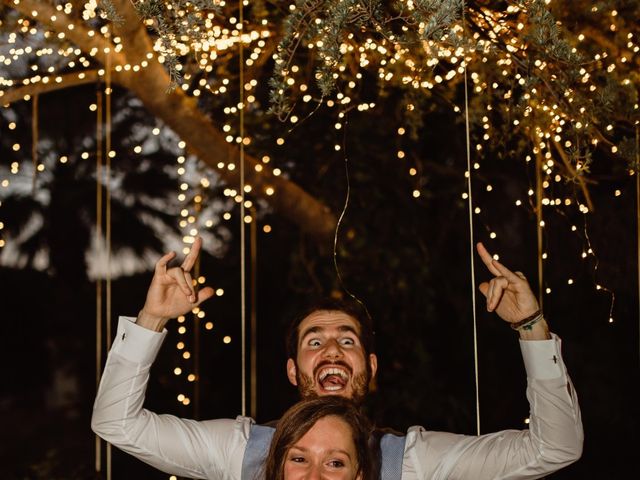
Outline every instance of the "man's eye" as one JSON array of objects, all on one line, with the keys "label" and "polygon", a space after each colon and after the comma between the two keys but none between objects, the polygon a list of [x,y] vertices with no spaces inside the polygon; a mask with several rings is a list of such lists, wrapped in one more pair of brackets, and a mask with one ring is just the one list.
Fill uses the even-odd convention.
[{"label": "man's eye", "polygon": [[355,343],[355,341],[351,338],[344,338],[341,340],[341,344],[344,345],[354,345]]},{"label": "man's eye", "polygon": [[316,339],[313,339],[308,342],[309,346],[320,346],[321,343],[320,340]]},{"label": "man's eye", "polygon": [[329,462],[329,466],[333,468],[343,468],[345,465],[343,461],[339,460],[332,460]]},{"label": "man's eye", "polygon": [[296,463],[303,463],[305,460],[305,458],[300,456],[293,456],[295,457],[290,457],[290,459],[289,460]]}]

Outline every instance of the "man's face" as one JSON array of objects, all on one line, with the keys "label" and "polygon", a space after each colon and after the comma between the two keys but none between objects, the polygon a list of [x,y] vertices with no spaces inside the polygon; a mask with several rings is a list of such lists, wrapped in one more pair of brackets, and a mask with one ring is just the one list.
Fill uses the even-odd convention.
[{"label": "man's face", "polygon": [[375,375],[377,368],[377,359],[375,354],[370,354],[367,359],[359,337],[360,327],[356,320],[344,312],[320,310],[308,315],[298,326],[298,351],[296,359],[289,359],[287,363],[287,372],[290,382],[297,386],[303,398],[326,395],[338,395],[353,399],[358,402],[362,401],[367,393],[370,380]]}]

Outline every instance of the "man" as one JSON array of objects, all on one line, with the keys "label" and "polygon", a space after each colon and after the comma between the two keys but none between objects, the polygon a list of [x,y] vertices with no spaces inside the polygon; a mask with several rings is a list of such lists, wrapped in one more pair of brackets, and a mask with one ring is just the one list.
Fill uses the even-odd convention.
[{"label": "man", "polygon": [[[95,402],[92,429],[108,442],[165,472],[192,478],[253,480],[256,470],[246,470],[247,465],[264,454],[265,444],[256,441],[260,433],[249,418],[196,421],[153,413],[143,408],[144,396],[151,366],[166,334],[165,325],[169,320],[187,312],[214,294],[208,287],[194,293],[190,273],[199,253],[202,241],[198,238],[180,267],[167,268],[175,254],[167,254],[158,261],[145,303],[137,318],[121,318]],[[400,469],[394,474],[382,472],[383,479],[527,479],[540,478],[577,460],[582,452],[583,432],[577,397],[562,361],[559,338],[549,333],[547,325],[538,308],[538,303],[522,273],[511,271],[491,257],[481,243],[476,247],[482,260],[494,277],[479,286],[487,301],[487,309],[496,313],[518,331],[528,380],[527,394],[531,408],[529,429],[504,431],[477,436],[428,431],[421,427],[411,427],[402,441]],[[365,318],[352,311],[323,307],[300,317],[288,342],[291,356],[287,363],[287,375],[303,396],[340,395],[360,401],[366,396],[369,382],[376,374],[378,360],[372,350],[371,329]]]}]

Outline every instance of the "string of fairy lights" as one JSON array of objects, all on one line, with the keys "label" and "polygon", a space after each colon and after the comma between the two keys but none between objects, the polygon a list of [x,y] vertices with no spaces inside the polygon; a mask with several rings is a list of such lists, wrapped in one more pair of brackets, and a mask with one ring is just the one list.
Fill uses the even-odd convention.
[{"label": "string of fairy lights", "polygon": [[[182,253],[186,255],[189,251],[195,239],[201,232],[214,226],[214,220],[202,214],[207,191],[211,186],[211,182],[208,172],[199,172],[197,159],[193,158],[189,159],[186,153],[187,143],[180,139],[178,146],[184,153],[176,157],[176,172],[180,181],[177,199],[181,204],[179,226],[183,232],[182,242],[183,244]],[[199,396],[197,392],[199,372],[200,331],[211,332],[214,328],[214,322],[206,318],[207,312],[201,305],[192,309],[190,318],[184,315],[177,318],[178,327],[177,332],[179,338],[175,346],[177,351],[176,365],[172,373],[177,377],[187,379],[182,388],[189,388],[190,383],[194,385],[193,392],[188,394],[188,390],[178,393],[176,398],[178,402],[185,406],[191,405],[192,400],[198,401]],[[208,282],[207,277],[201,274],[198,262],[194,272],[193,281],[196,289]],[[215,296],[220,297],[224,295],[224,288],[215,288]],[[225,345],[231,343],[231,337],[227,335],[221,339]],[[195,177],[195,182],[191,181],[190,177]]]},{"label": "string of fairy lights", "polygon": [[[428,41],[424,47],[425,51],[437,52],[426,63],[426,70],[410,58],[411,48],[391,48],[388,41],[368,39],[361,45],[346,43],[340,47],[345,54],[356,53],[358,66],[365,69],[378,61],[378,77],[390,82],[396,75],[397,66],[402,65],[408,69],[399,81],[417,89],[432,90],[438,85],[456,79],[469,64],[475,95],[489,88],[499,90],[501,80],[509,82],[515,79],[521,87],[525,82],[524,76],[512,70],[515,63],[508,53],[525,50],[527,46],[514,37],[505,42],[509,49],[495,60],[496,69],[474,69],[472,64],[489,62],[490,40],[479,39],[476,33],[477,52],[486,52],[486,56],[466,56],[462,47],[451,48]],[[197,65],[202,72],[211,73],[216,60],[240,41],[247,46],[255,43],[244,64],[249,68],[260,59],[271,33],[264,19],[256,30],[247,33],[233,16],[228,19],[228,27],[214,24],[214,14],[208,14],[207,39],[190,43],[177,41],[172,45],[182,56],[191,55],[198,58]],[[572,140],[562,136],[566,125],[573,123],[576,129],[589,127],[589,119],[577,120],[566,114],[559,104],[549,105],[542,103],[535,105],[530,104],[523,110],[523,117],[536,116],[536,136],[541,140],[532,149],[532,157],[544,150],[545,164],[543,189],[549,192],[564,179],[562,165],[551,152],[552,145],[562,145],[566,148],[572,148]],[[67,68],[90,69],[100,51],[96,46],[86,53],[76,47],[55,48],[26,45],[18,46],[19,34],[30,37],[34,45],[42,43],[38,39],[65,39],[65,33],[41,28],[37,22],[38,14],[34,9],[31,16],[18,21],[19,31],[8,34],[8,45],[16,45],[0,55],[0,62],[7,68],[29,56],[62,58]],[[62,82],[62,77],[55,74],[55,66],[50,66],[40,72],[37,63],[30,66],[34,73],[19,82],[11,78],[0,77],[1,94],[14,87]],[[186,73],[180,89],[197,98],[205,91],[215,95],[225,95],[229,90],[230,79],[224,78],[219,82],[202,77],[191,85],[192,73]],[[633,32],[627,32],[626,54],[612,59],[605,50],[595,54],[592,61],[609,72],[615,71],[616,63],[632,63],[639,50]],[[485,10],[485,20],[489,24],[492,40],[510,34],[510,28],[502,18],[518,13],[519,7],[510,5],[504,14]],[[239,137],[231,132],[241,106],[232,104],[223,111],[232,118],[223,127],[227,142],[249,146],[252,141],[250,136]],[[162,63],[164,59],[160,44],[156,41],[153,52],[147,52],[145,60],[137,64],[114,64],[114,72],[138,72],[155,59]],[[334,98],[324,102],[327,108],[343,107],[354,100],[348,94],[362,77],[359,71]],[[491,103],[486,104],[487,115],[482,117],[483,134],[474,136],[477,159],[484,148],[483,142],[491,141],[491,114],[494,109]],[[586,217],[590,208],[580,201],[570,197],[553,196],[545,194],[541,204],[554,207],[575,205]],[[49,23],[62,22],[68,31],[73,30],[73,21],[64,17],[73,14],[73,4],[57,4]],[[107,24],[93,29],[88,27],[86,35],[111,40],[114,52],[121,52],[123,47],[120,38],[111,36]],[[99,20],[96,1],[88,1],[82,7],[82,19],[87,22]],[[252,77],[243,86],[248,95],[244,98],[247,110],[257,99],[252,93],[259,81]],[[312,88],[303,81],[298,86],[304,104],[316,100],[309,92]],[[524,198],[514,201],[517,207],[527,208],[535,190],[531,185]],[[584,67],[582,81],[592,93],[597,90],[597,85],[590,82],[591,73]],[[240,202],[243,195],[234,188],[226,188],[223,194]],[[294,64],[289,70],[288,85],[297,84],[294,75],[303,69]],[[265,154],[254,168],[259,174],[272,158]],[[583,260],[596,256],[593,247],[589,245],[580,253]],[[233,171],[237,166],[231,158],[228,163],[220,161],[217,168]],[[571,231],[588,238],[586,228],[571,224]],[[374,103],[359,103],[356,108],[361,111],[376,107]],[[506,84],[503,99],[508,100],[513,94],[513,89]],[[19,162],[12,162],[10,173],[16,176],[20,169]],[[499,73],[502,78],[482,78],[482,72]],[[276,194],[274,186],[267,186],[263,193],[268,197]],[[594,145],[607,140],[602,134],[591,139]],[[0,179],[0,188],[9,188],[11,179]],[[413,166],[408,169],[410,176],[419,178],[417,168]],[[422,195],[420,189],[416,187],[410,194],[417,199]],[[299,121],[298,115],[290,115],[288,121],[293,125]],[[492,240],[498,236],[494,230],[485,225]],[[253,207],[253,200],[244,200],[244,208]],[[397,155],[400,160],[405,157],[405,150],[399,149]],[[250,194],[253,186],[246,184],[244,194]],[[286,142],[280,136],[275,142],[280,147]],[[223,215],[224,220],[230,220],[233,214],[229,211]],[[189,213],[181,222],[189,224],[192,217]],[[15,143],[12,151],[20,152],[22,145]],[[278,177],[283,171],[277,167],[271,171]],[[523,98],[532,98],[537,93],[534,89]],[[513,124],[516,128],[523,119],[513,118]],[[537,60],[536,67],[544,71],[545,65]],[[583,43],[587,37],[579,33],[577,40]],[[607,124],[604,132],[611,132],[615,126]],[[398,136],[404,136],[405,127],[397,129]],[[610,14],[612,22],[618,17],[614,9]],[[10,122],[8,130],[15,130],[16,122]],[[263,231],[269,233],[272,227],[264,224]],[[521,21],[515,27],[519,31],[525,27]],[[618,30],[616,24],[611,22],[610,31]],[[341,128],[340,117],[335,124],[336,130]],[[43,172],[45,165],[41,163],[35,167]],[[478,205],[473,212],[480,216],[481,209]],[[5,246],[6,240],[0,237],[0,248]],[[611,144],[611,152],[616,153],[618,146]],[[609,291],[606,287],[598,283],[596,288]],[[546,286],[545,293],[550,295],[552,287]],[[568,277],[567,284],[572,285],[575,279]],[[542,255],[543,260],[549,259],[546,250]],[[188,403],[189,398],[185,395],[180,401]],[[472,167],[480,169],[480,159]],[[319,45],[311,43],[306,46],[311,49]],[[631,84],[631,79],[624,79],[623,84]],[[488,183],[485,188],[490,192],[493,187]],[[80,71],[76,73],[80,79],[85,73]],[[61,155],[60,162],[66,162],[66,157]],[[460,107],[454,106],[454,111],[460,113]],[[184,162],[184,157],[178,157],[178,163]],[[25,95],[24,100],[31,100],[31,95]],[[0,219],[0,232],[5,226]],[[104,70],[99,68],[99,74],[104,76]],[[578,162],[574,170],[581,170]],[[618,188],[614,195],[622,195]],[[193,238],[193,232],[184,239]],[[182,357],[190,353],[184,350]],[[544,220],[539,227],[545,228]],[[571,92],[567,101],[571,103]]]},{"label": "string of fairy lights", "polygon": [[[512,32],[510,17],[520,12],[520,6],[510,5],[504,13],[483,10],[491,40],[481,39],[476,32],[476,51],[487,55],[466,56],[462,47],[447,47],[431,41],[423,45],[426,52],[436,52],[426,63],[427,70],[411,59],[411,48],[393,48],[388,40],[367,39],[359,46],[346,42],[340,48],[346,54],[356,54],[358,67],[367,68],[378,62],[378,76],[386,81],[393,81],[399,64],[406,69],[400,81],[417,89],[432,90],[438,85],[453,80],[463,72],[465,65],[469,65],[475,94],[479,94],[488,89],[498,90],[504,88],[503,100],[509,100],[515,93],[508,83],[514,81],[521,87],[526,83],[525,78],[514,69],[516,63],[509,54],[526,50],[527,46],[516,37],[508,37]],[[246,33],[233,16],[228,19],[228,26],[214,24],[215,14],[207,13],[207,39],[192,42],[175,40],[173,46],[182,56],[191,55],[197,58],[196,66],[203,73],[211,73],[217,59],[239,42],[249,46],[255,44],[244,62],[248,68],[254,65],[264,52],[266,41],[272,34],[263,18],[257,29]],[[18,19],[19,31],[8,33],[7,43],[10,48],[0,54],[0,62],[7,68],[34,55],[41,58],[50,57],[63,61],[66,68],[91,69],[100,50],[95,46],[87,53],[76,47],[53,48],[44,46],[36,48],[26,43],[38,45],[47,40],[67,38],[64,31],[57,32],[38,24],[38,10],[33,10],[30,17]],[[544,189],[551,192],[551,185],[560,184],[566,176],[566,164],[558,160],[551,150],[556,147],[572,148],[573,140],[562,135],[570,124],[578,130],[592,126],[587,118],[575,118],[564,111],[560,102],[552,105],[532,102],[522,112],[523,118],[513,118],[512,123],[515,128],[527,117],[536,116],[536,136],[541,141],[531,149],[534,156],[543,150],[546,159]],[[615,58],[605,51],[594,54],[592,65],[612,73],[618,64],[633,64],[640,49],[633,32],[626,32],[625,53]],[[62,77],[55,74],[56,66],[50,65],[43,71],[37,71],[41,62],[31,65],[33,74],[20,80],[0,76],[1,96],[16,86],[61,83]],[[90,26],[99,19],[96,1],[88,1],[82,7],[81,12],[88,38],[102,36],[117,53],[122,51],[121,39],[110,36],[108,25]],[[216,95],[225,95],[229,88],[229,79],[209,80],[205,75],[191,85],[192,73],[186,73],[180,88],[196,98],[206,91]],[[75,23],[70,17],[75,7],[70,3],[56,5],[47,25],[61,23],[67,31],[73,31]],[[153,49],[140,64],[114,64],[114,72],[138,72],[154,60],[164,62],[160,44],[156,42]],[[474,136],[476,153],[480,154],[491,139],[491,114],[494,109],[491,103],[486,104],[487,115],[482,117],[483,134]],[[359,71],[334,98],[324,102],[327,108],[343,107],[354,100],[347,93],[363,75]],[[489,63],[490,42],[505,37],[508,49],[497,56],[495,69],[473,69],[474,63]],[[297,84],[304,104],[315,100],[308,83],[296,81],[295,74],[303,70],[295,63],[288,71],[287,84]],[[589,206],[577,199],[545,196],[541,202],[546,206],[576,205],[583,214],[589,213]],[[223,126],[227,142],[249,146],[253,138],[233,135],[231,121]],[[601,133],[593,136],[592,145],[604,142],[610,145],[611,154],[615,154],[619,148],[604,136],[615,129],[614,124],[607,124]],[[245,99],[247,110],[257,99],[251,93],[259,82],[253,77],[242,86],[248,94]],[[599,88],[592,80],[592,73],[586,67],[581,70],[582,81],[591,93]],[[615,32],[620,30],[615,21],[619,18],[616,10],[608,12],[612,21],[608,30]],[[233,118],[238,115],[239,105],[231,105],[223,112]],[[233,171],[236,167],[235,161],[218,163],[218,168]],[[233,187],[224,194],[236,199],[241,195]],[[276,193],[274,187],[268,185],[263,192],[268,197]],[[535,88],[529,93],[522,94],[524,99],[532,99],[538,93]],[[360,103],[358,110],[373,108],[373,103]],[[11,173],[17,174],[20,168],[17,162],[11,164]],[[10,178],[0,180],[0,187],[8,189]],[[290,115],[288,121],[293,125],[299,121],[298,115]],[[581,32],[576,38],[581,44],[589,38]],[[582,252],[583,259],[593,255],[593,248]],[[482,78],[482,74],[488,72],[502,78]],[[261,162],[266,166],[272,158],[264,154]],[[535,66],[543,71],[547,65],[537,60]],[[565,103],[572,103],[571,91],[567,91]],[[412,197],[419,198],[421,194],[418,188],[411,192]],[[15,142],[12,149],[18,153],[23,146]],[[415,177],[419,171],[412,166],[408,173]],[[526,207],[528,202],[517,200],[515,205]],[[581,166],[580,161],[574,167],[574,174],[578,174]],[[526,27],[520,22],[515,27],[518,32]],[[286,141],[280,137],[275,140],[280,147]],[[275,167],[273,174],[278,177],[283,171]],[[254,171],[260,173],[264,166],[257,164]],[[80,80],[86,73],[81,70],[76,73]],[[630,85],[632,80],[626,77],[621,83]],[[397,130],[400,137],[406,131],[402,127]],[[16,122],[11,122],[8,129],[16,129]],[[406,152],[398,150],[398,157],[403,158]],[[252,186],[247,184],[245,193],[251,192]],[[592,6],[592,12],[597,13],[600,7]],[[41,171],[46,167],[40,163],[36,168]],[[306,47],[312,49],[319,45],[311,43]],[[24,95],[24,100],[31,100],[31,95]],[[0,246],[4,246],[5,240],[0,238]],[[582,230],[574,225],[572,231]],[[473,168],[481,168],[477,161]],[[19,35],[27,37],[20,42]],[[224,220],[232,218],[229,212]],[[583,106],[578,112],[586,113]],[[458,105],[453,111],[460,112]],[[531,188],[528,197],[533,195]]]}]

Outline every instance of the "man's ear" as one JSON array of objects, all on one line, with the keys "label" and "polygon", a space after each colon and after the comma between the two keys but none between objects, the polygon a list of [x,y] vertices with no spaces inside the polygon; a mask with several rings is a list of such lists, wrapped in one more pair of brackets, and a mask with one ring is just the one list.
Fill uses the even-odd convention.
[{"label": "man's ear", "polygon": [[295,363],[293,359],[289,358],[287,361],[287,375],[289,380],[292,385],[297,386],[297,380],[296,376],[297,370]]},{"label": "man's ear", "polygon": [[369,354],[369,364],[371,376],[368,387],[370,392],[375,392],[377,389],[377,380],[376,376],[377,368],[377,356],[374,354]]},{"label": "man's ear", "polygon": [[369,358],[371,374],[372,379],[374,379],[376,375],[378,363],[377,361],[377,357],[375,354],[371,353],[370,355],[369,353]]}]

